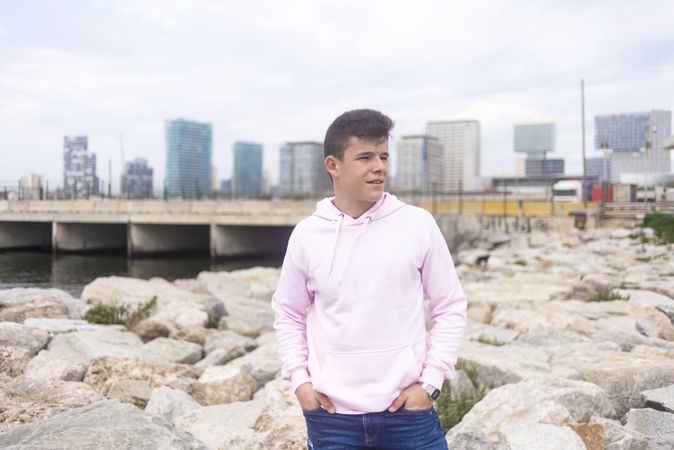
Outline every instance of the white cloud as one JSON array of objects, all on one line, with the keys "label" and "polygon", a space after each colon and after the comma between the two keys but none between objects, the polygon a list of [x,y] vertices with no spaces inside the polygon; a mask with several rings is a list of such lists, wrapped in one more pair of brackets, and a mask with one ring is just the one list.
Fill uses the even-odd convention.
[{"label": "white cloud", "polygon": [[567,168],[579,172],[580,132],[580,76],[587,78],[587,149],[591,153],[593,114],[673,108],[674,94],[667,87],[674,83],[674,31],[667,22],[674,12],[674,3],[650,1],[637,3],[624,1],[566,2],[504,1],[487,2],[401,1],[305,1],[285,3],[262,0],[247,2],[197,1],[100,0],[94,3],[74,1],[67,12],[56,6],[47,7],[48,23],[37,36],[21,31],[36,18],[30,1],[15,7],[21,20],[2,26],[9,38],[0,43],[0,122],[3,128],[3,154],[16,154],[0,167],[0,181],[12,180],[29,171],[41,172],[54,181],[61,179],[62,135],[74,133],[89,134],[91,148],[99,154],[99,174],[107,179],[107,160],[112,160],[114,186],[120,177],[119,132],[124,133],[125,157],[146,156],[155,168],[156,184],[160,186],[164,170],[164,120],[181,116],[214,124],[214,159],[221,177],[229,173],[231,143],[239,139],[265,143],[266,166],[275,179],[278,147],[284,140],[322,139],[325,128],[338,113],[354,107],[370,106],[382,109],[396,121],[396,135],[422,132],[428,119],[473,118],[481,122],[485,173],[514,169],[516,156],[512,151],[512,124],[545,120],[557,123],[557,155],[567,158]]}]

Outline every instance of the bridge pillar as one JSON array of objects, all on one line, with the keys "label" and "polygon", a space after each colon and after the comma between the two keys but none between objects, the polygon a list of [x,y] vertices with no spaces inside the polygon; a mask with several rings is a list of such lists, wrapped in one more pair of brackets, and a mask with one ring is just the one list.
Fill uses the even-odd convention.
[{"label": "bridge pillar", "polygon": [[172,225],[142,224],[132,223],[129,224],[127,249],[129,256],[144,254],[163,253],[209,253],[209,240],[210,234],[208,225]]},{"label": "bridge pillar", "polygon": [[126,248],[127,224],[93,223],[77,223],[53,222],[52,229],[52,247],[54,252],[62,251],[69,252],[110,251],[122,251]]},{"label": "bridge pillar", "polygon": [[0,222],[0,249],[40,248],[49,248],[51,245],[51,230],[52,226],[51,222]]},{"label": "bridge pillar", "polygon": [[212,225],[211,230],[211,252],[212,256],[238,256],[272,254],[281,254],[285,251],[289,237],[292,231],[293,227],[289,226],[244,226]]}]

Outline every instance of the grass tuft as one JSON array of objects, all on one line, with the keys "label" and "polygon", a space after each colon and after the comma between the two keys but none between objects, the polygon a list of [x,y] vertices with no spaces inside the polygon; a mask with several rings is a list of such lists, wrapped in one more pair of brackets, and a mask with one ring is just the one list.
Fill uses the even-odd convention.
[{"label": "grass tuft", "polygon": [[107,325],[116,324],[124,325],[127,329],[131,329],[142,320],[148,317],[157,304],[157,297],[153,296],[148,302],[139,305],[135,308],[129,308],[124,305],[117,306],[113,305],[99,304],[89,309],[83,318],[90,323]]},{"label": "grass tuft", "polygon": [[608,290],[604,291],[600,291],[595,294],[586,301],[590,302],[594,302],[613,301],[617,300],[622,301],[626,301],[630,299],[630,295],[623,295],[613,290]]}]

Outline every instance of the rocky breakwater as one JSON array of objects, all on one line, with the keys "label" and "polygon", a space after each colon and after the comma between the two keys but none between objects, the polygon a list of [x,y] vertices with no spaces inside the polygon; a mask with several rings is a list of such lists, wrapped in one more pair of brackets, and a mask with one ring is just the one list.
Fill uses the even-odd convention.
[{"label": "rocky breakwater", "polygon": [[[162,279],[144,280],[114,277],[98,278],[85,287],[79,300],[56,289],[13,289],[0,292],[0,448],[22,449],[87,448],[110,449],[206,449],[302,448],[305,444],[303,417],[286,381],[280,380],[280,363],[272,330],[273,317],[269,301],[278,281],[279,269],[255,268],[231,272],[201,273],[196,279],[168,282]],[[115,318],[116,324],[90,323]]]},{"label": "rocky breakwater", "polygon": [[469,323],[459,360],[462,370],[449,387],[455,397],[466,390],[457,380],[470,378],[469,388],[480,388],[479,393],[468,391],[478,403],[446,434],[451,449],[672,449],[674,443],[674,246],[658,242],[651,229],[600,229],[563,235],[538,233],[513,236],[510,244],[492,251],[470,250],[455,255],[469,301]]},{"label": "rocky breakwater", "polygon": [[[281,380],[269,302],[279,276],[278,269],[257,268],[232,272],[202,273],[195,279],[170,282],[159,279],[98,278],[86,287],[78,300],[59,290],[15,289],[0,292],[0,448],[24,449],[83,448],[120,449],[306,449],[305,422],[287,381]],[[451,449],[662,449],[674,447],[674,252],[671,246],[657,244],[651,233],[628,230],[597,230],[567,234],[522,234],[493,251],[467,250],[454,255],[469,301],[469,322],[454,380],[446,384],[437,405]],[[151,302],[148,313],[110,325],[94,324],[81,319],[100,305],[115,311],[142,311]]]}]

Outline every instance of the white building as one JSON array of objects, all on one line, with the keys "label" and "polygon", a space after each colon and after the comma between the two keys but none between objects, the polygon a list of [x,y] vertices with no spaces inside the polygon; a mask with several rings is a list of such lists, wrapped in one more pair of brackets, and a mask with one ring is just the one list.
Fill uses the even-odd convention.
[{"label": "white building", "polygon": [[443,148],[442,168],[443,192],[456,192],[460,190],[472,190],[479,189],[481,185],[480,178],[480,126],[477,120],[460,120],[458,121],[437,121],[429,122],[426,127],[426,135],[432,136],[438,139]]},{"label": "white building", "polygon": [[18,186],[18,198],[21,200],[40,200],[45,198],[45,181],[44,176],[32,173],[23,176],[20,178]]},{"label": "white building", "polygon": [[649,112],[639,113],[600,115],[595,117],[595,149],[601,151],[605,148],[610,149],[610,166],[609,170],[611,182],[621,182],[624,175],[631,179],[640,179],[637,175],[641,175],[641,179],[645,179],[650,174],[665,174],[670,173],[671,159],[670,152],[665,149],[664,142],[671,134],[671,111],[655,110]]},{"label": "white building", "polygon": [[437,138],[424,135],[416,135],[412,136],[403,136],[398,143],[398,157],[396,185],[398,190],[402,193],[411,193],[430,194],[434,191],[439,191],[443,190],[442,167],[443,148]]},{"label": "white building", "polygon": [[280,148],[280,162],[279,166],[280,172],[280,195],[284,197],[313,197],[318,198],[330,193],[332,188],[332,183],[323,162],[324,156],[322,143],[309,141],[301,142],[287,142]]},{"label": "white building", "polygon": [[91,195],[99,195],[99,179],[96,173],[96,155],[88,153],[88,141],[87,136],[65,136],[63,148],[64,150],[64,191],[66,198],[87,198]]}]

